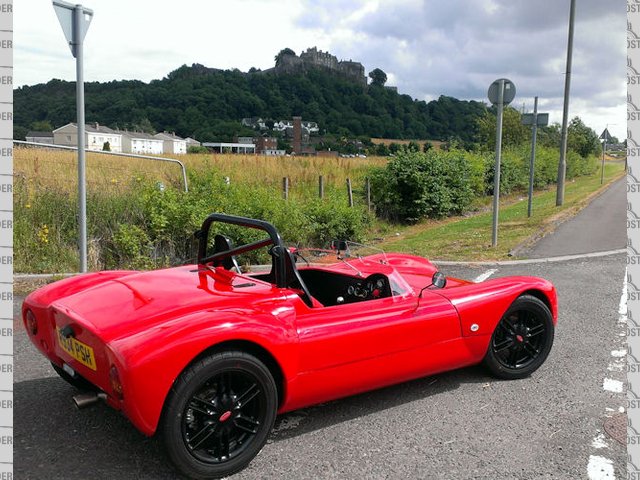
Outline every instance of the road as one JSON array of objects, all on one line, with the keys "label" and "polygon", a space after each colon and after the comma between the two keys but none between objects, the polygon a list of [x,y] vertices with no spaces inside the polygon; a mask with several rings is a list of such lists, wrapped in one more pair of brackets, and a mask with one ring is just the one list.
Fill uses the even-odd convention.
[{"label": "road", "polygon": [[561,224],[556,230],[539,241],[523,255],[529,258],[540,258],[621,249],[625,247],[627,239],[626,222],[626,177],[617,181],[573,218]]},{"label": "road", "polygon": [[[627,377],[624,370],[625,324],[620,321],[619,307],[625,272],[625,255],[621,254],[590,259],[493,267],[441,267],[444,274],[466,278],[528,274],[542,276],[554,282],[559,294],[560,316],[554,346],[548,361],[530,378],[517,381],[499,381],[490,377],[478,366],[421,379],[279,416],[268,444],[248,468],[233,479],[382,479],[386,478],[471,479],[580,479],[610,467],[618,480],[626,476],[626,447],[604,434],[603,422],[627,403],[621,388]],[[71,396],[76,391],[58,378],[29,343],[19,321],[15,321],[15,446],[14,470],[18,479],[81,479],[160,480],[176,478],[157,440],[143,437],[122,416],[101,404],[78,412],[72,405]]]}]

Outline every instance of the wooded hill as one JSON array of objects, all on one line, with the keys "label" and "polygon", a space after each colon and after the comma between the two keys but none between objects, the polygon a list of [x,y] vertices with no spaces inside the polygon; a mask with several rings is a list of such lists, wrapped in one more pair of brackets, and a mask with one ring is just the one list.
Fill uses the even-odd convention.
[{"label": "wooded hill", "polygon": [[[306,120],[318,122],[321,134],[327,133],[348,137],[364,136],[369,137],[474,141],[477,119],[486,113],[487,107],[481,102],[460,100],[445,96],[427,103],[379,85],[362,86],[320,70],[311,70],[304,75],[281,75],[253,70],[246,74],[237,70],[217,70],[195,64],[190,67],[185,65],[170,73],[165,78],[147,83],[136,81],[89,82],[85,84],[86,120],[114,128],[165,131],[173,131],[183,137],[191,136],[201,141],[231,141],[234,135],[251,134],[240,122],[243,117],[256,117],[276,121],[300,115]],[[28,131],[59,127],[75,120],[75,83],[53,79],[45,84],[20,87],[14,91],[14,138],[22,140]]]}]

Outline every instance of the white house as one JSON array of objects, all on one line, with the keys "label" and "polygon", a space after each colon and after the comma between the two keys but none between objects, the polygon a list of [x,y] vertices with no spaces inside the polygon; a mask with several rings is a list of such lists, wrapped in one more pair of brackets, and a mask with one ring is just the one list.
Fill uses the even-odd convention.
[{"label": "white house", "polygon": [[[108,141],[110,151],[117,152],[122,152],[122,135],[109,128],[95,123],[85,125],[85,147],[89,150],[103,150]],[[53,144],[77,147],[77,125],[74,123],[70,123],[53,131]]]},{"label": "white house", "polygon": [[122,135],[122,150],[127,153],[142,154],[163,154],[163,140],[154,137],[154,135],[142,132],[132,132],[119,130],[116,132]]},{"label": "white house", "polygon": [[185,140],[187,147],[187,148],[191,146],[201,146],[201,142],[200,142],[193,138],[189,137],[185,138]]},{"label": "white house", "polygon": [[163,140],[163,152],[173,154],[186,154],[187,149],[186,140],[178,136],[174,133],[166,132],[155,134],[155,138]]}]

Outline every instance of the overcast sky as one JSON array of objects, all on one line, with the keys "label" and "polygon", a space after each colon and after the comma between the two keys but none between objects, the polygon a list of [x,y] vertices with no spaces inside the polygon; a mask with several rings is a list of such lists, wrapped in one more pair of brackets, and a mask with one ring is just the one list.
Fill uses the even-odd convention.
[{"label": "overcast sky", "polygon": [[[367,72],[379,67],[388,74],[388,84],[418,99],[430,100],[442,95],[486,101],[486,90],[492,81],[503,76],[515,82],[517,93],[513,105],[531,111],[535,94],[540,97],[540,111],[551,112],[551,122],[561,122],[569,8],[569,0],[183,0],[178,2],[159,0],[84,0],[84,5],[96,12],[85,40],[85,81],[137,79],[147,82],[162,77],[183,64],[199,63],[215,68],[247,70],[251,67],[264,69],[272,67],[276,53],[287,46],[298,53],[314,45],[343,59],[362,62]],[[577,0],[570,116],[580,115],[599,135],[608,122],[610,131],[621,139],[626,137],[626,0]],[[14,2],[14,82],[16,86],[47,82],[53,78],[75,80],[75,66],[50,0],[19,0]]]}]

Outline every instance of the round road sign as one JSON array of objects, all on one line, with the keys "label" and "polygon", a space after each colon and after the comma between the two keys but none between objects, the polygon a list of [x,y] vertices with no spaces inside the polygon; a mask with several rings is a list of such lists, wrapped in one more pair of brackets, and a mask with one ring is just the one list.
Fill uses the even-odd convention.
[{"label": "round road sign", "polygon": [[499,100],[499,89],[501,82],[504,82],[504,86],[503,103],[504,106],[508,105],[512,102],[514,98],[516,93],[516,89],[514,84],[510,80],[502,78],[495,81],[490,85],[488,92],[488,97],[490,101],[493,105],[497,105]]}]

